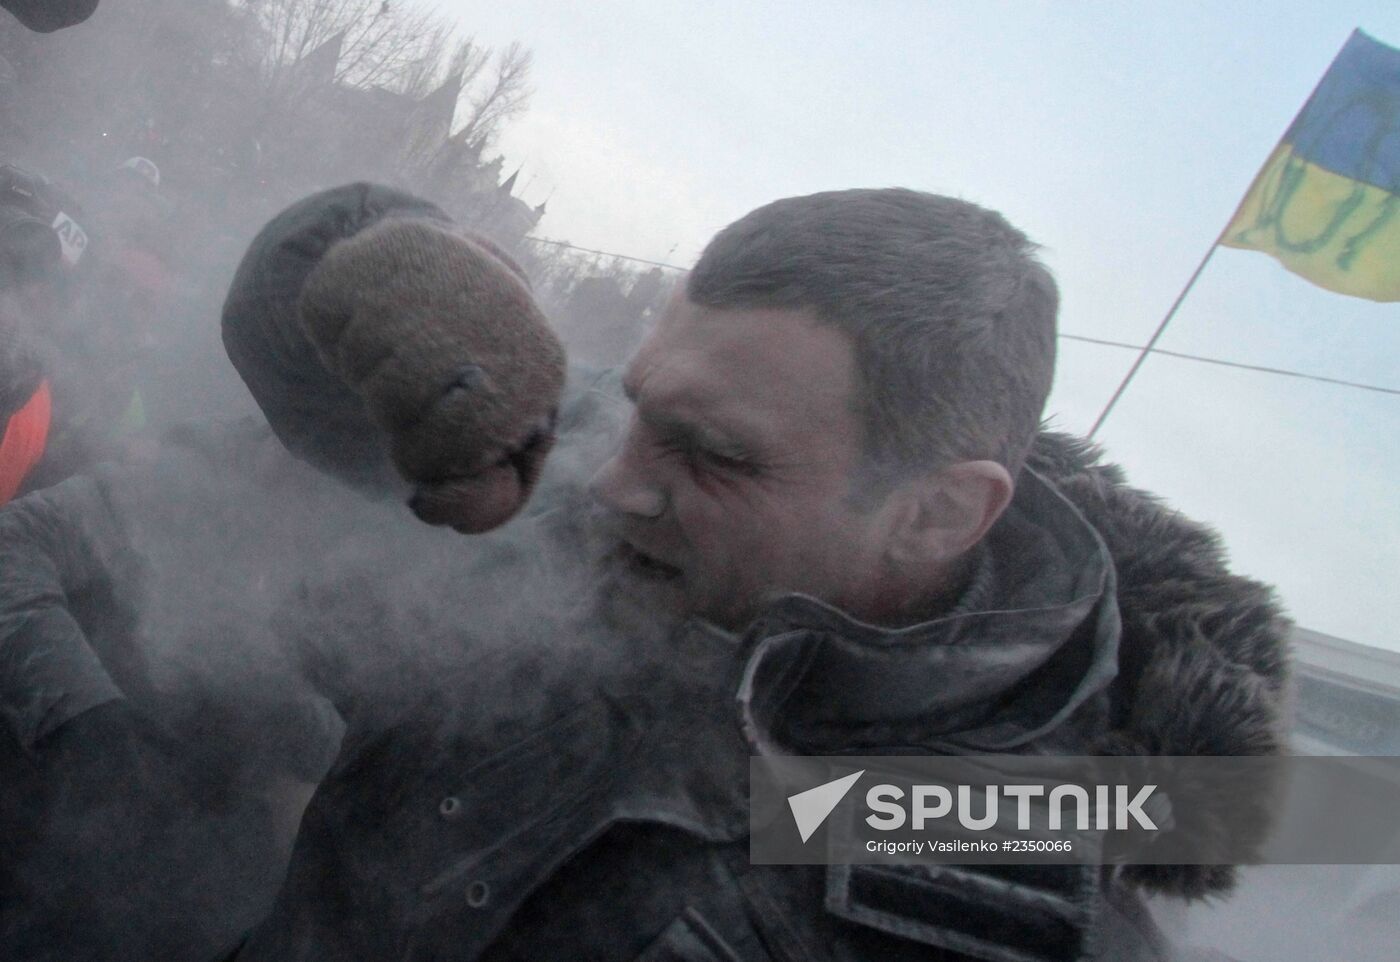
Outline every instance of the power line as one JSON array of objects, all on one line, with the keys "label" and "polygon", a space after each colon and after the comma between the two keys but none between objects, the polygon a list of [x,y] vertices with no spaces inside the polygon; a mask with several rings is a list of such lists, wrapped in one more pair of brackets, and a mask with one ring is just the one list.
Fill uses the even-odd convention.
[{"label": "power line", "polygon": [[565,242],[553,240],[527,235],[524,239],[529,241],[607,257],[651,265],[681,272],[685,272],[688,269],[673,264],[605,251],[582,247]]},{"label": "power line", "polygon": [[[1142,355],[1154,354],[1207,364],[1301,379],[1390,395],[1400,395],[1399,389],[1334,378],[1286,369],[1255,365],[1157,348],[1151,342],[1146,346],[1117,341],[1072,334],[1060,333],[1059,338],[1138,352]],[[537,243],[684,272],[686,268],[671,264],[612,252],[582,247],[565,242],[530,236],[524,239]]]},{"label": "power line", "polygon": [[1156,354],[1209,364],[1303,379],[1393,395],[1400,395],[1400,389],[1349,381],[1285,369],[1243,363],[1167,350],[1154,347],[1148,347],[1115,341],[1062,333],[1059,338]]}]

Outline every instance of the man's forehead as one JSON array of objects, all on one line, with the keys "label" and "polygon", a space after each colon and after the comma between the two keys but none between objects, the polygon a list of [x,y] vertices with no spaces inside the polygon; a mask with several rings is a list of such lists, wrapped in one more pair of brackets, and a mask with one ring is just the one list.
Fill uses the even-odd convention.
[{"label": "man's forehead", "polygon": [[664,409],[675,414],[686,412],[709,415],[726,400],[733,398],[731,379],[735,372],[715,363],[702,351],[684,341],[653,335],[640,348],[625,369],[622,384],[625,393],[632,401],[654,409]]},{"label": "man's forehead", "polygon": [[848,409],[853,377],[853,358],[848,338],[837,329],[817,322],[809,313],[787,309],[713,309],[676,299],[668,307],[652,333],[643,342],[624,373],[624,387],[635,400],[742,416],[745,411],[795,412],[835,404],[843,410]]}]

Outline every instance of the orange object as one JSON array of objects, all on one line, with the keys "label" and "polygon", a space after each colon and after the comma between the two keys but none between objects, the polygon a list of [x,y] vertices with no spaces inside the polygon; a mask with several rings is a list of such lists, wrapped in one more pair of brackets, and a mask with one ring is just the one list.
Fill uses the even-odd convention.
[{"label": "orange object", "polygon": [[44,380],[25,404],[9,418],[0,441],[0,504],[6,503],[17,494],[25,478],[42,457],[45,450],[52,419],[52,400],[48,381]]}]

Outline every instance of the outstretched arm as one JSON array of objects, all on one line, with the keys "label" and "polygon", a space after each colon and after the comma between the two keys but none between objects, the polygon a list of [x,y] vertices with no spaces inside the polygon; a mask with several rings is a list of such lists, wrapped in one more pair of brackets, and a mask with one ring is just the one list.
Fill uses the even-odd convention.
[{"label": "outstretched arm", "polygon": [[0,717],[24,750],[32,750],[37,742],[79,714],[123,696],[71,611],[72,600],[84,594],[112,590],[123,576],[134,576],[133,565],[122,565],[124,538],[107,497],[105,477],[80,477],[20,499],[0,510]]}]

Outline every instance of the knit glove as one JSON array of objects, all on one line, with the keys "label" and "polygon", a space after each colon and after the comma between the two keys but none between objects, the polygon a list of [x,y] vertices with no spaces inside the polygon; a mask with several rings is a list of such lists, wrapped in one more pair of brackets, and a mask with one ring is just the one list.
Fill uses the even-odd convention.
[{"label": "knit glove", "polygon": [[414,488],[409,504],[419,519],[467,533],[486,531],[507,521],[527,500],[554,439],[554,420],[565,377],[565,354],[518,273],[484,243],[425,220],[389,218],[335,244],[308,277],[297,303],[303,327],[324,365],[362,398],[373,422],[387,434],[392,464]]}]

